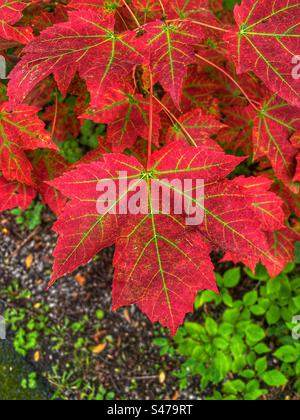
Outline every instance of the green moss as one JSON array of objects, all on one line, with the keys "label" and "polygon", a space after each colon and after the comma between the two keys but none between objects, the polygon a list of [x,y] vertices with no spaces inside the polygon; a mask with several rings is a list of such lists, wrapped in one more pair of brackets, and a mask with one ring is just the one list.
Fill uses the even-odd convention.
[{"label": "green moss", "polygon": [[31,367],[20,356],[16,354],[12,347],[7,340],[3,341],[0,341],[0,400],[49,400],[49,393],[43,383],[38,380],[37,382],[36,389],[23,389],[21,384],[32,372]]}]

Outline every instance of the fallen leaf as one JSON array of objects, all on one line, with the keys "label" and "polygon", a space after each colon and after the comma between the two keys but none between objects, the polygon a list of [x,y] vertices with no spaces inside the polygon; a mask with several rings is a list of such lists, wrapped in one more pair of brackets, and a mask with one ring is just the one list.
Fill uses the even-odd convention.
[{"label": "fallen leaf", "polygon": [[33,261],[33,255],[31,254],[27,256],[25,261],[25,265],[28,270],[31,268]]},{"label": "fallen leaf", "polygon": [[102,343],[98,345],[93,348],[92,351],[94,354],[98,354],[102,353],[105,349],[107,345],[106,343]]},{"label": "fallen leaf", "polygon": [[87,282],[85,277],[83,275],[79,274],[75,276],[75,280],[81,287],[85,286],[86,282]]},{"label": "fallen leaf", "polygon": [[180,392],[177,390],[172,397],[171,400],[175,401],[179,399],[180,395]]},{"label": "fallen leaf", "polygon": [[34,354],[34,362],[37,363],[39,362],[41,358],[41,354],[40,351],[36,351]]},{"label": "fallen leaf", "polygon": [[130,323],[131,323],[131,319],[128,309],[126,309],[123,311],[123,315],[127,322]]},{"label": "fallen leaf", "polygon": [[166,373],[163,371],[162,370],[159,374],[159,382],[160,384],[164,384],[166,380]]},{"label": "fallen leaf", "polygon": [[93,341],[97,344],[99,343],[101,338],[104,336],[105,336],[106,332],[104,329],[103,331],[99,331],[95,333],[92,337]]}]

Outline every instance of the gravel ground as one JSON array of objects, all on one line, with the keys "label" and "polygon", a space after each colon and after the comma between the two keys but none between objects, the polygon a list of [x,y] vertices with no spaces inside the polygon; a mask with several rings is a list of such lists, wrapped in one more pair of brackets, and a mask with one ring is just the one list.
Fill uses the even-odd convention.
[{"label": "gravel ground", "polygon": [[[113,345],[108,346],[101,354],[93,356],[91,365],[83,372],[88,382],[104,385],[106,389],[114,391],[118,398],[132,399],[195,398],[192,392],[179,393],[177,380],[171,373],[176,367],[173,360],[160,356],[158,348],[152,344],[154,338],[161,331],[157,325],[153,327],[146,317],[135,306],[115,313],[111,313],[111,285],[113,273],[112,263],[113,249],[103,251],[97,260],[73,275],[60,280],[46,293],[45,288],[50,278],[52,261],[52,253],[55,242],[55,235],[51,230],[52,221],[51,216],[46,216],[42,226],[33,235],[19,230],[10,215],[1,215],[0,228],[4,234],[0,243],[0,289],[9,285],[14,278],[22,287],[32,293],[32,304],[41,303],[50,307],[50,320],[53,325],[63,325],[66,318],[73,321],[82,320],[86,315],[88,319],[84,334],[94,335],[95,312],[100,306],[107,314],[101,324],[101,329],[98,333],[98,338],[108,334],[113,337]],[[68,360],[68,354],[72,356],[74,341],[72,336],[63,351],[54,352],[48,337],[44,337],[40,345],[43,358],[36,368],[42,373],[51,370],[51,366],[57,364],[63,369],[65,365],[72,368],[73,360]],[[84,286],[73,280],[79,273],[86,282]],[[30,269],[26,269],[26,258],[30,255],[34,256]],[[78,395],[68,390],[70,398],[76,399]]]}]

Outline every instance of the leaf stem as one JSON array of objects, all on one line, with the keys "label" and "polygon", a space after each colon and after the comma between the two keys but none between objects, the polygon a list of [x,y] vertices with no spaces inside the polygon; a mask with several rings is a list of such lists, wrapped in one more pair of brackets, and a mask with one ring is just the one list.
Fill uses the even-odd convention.
[{"label": "leaf stem", "polygon": [[51,138],[53,139],[56,127],[58,114],[58,93],[56,89],[55,94],[55,110],[53,122],[51,133]]},{"label": "leaf stem", "polygon": [[171,120],[176,123],[186,137],[193,146],[198,147],[196,142],[195,141],[191,136],[189,133],[177,118],[159,99],[154,96],[154,98],[159,104],[167,115],[168,115]]},{"label": "leaf stem", "polygon": [[125,0],[122,0],[122,1],[124,5],[127,9],[131,16],[135,22],[138,28],[141,29],[141,26],[137,18],[132,10]]},{"label": "leaf stem", "polygon": [[174,20],[170,20],[166,21],[169,23],[176,22],[186,22],[196,24],[200,26],[202,26],[211,29],[216,30],[227,33],[231,30],[220,27],[211,25],[210,25],[206,23],[198,21],[189,20],[181,19],[172,19]]},{"label": "leaf stem", "polygon": [[148,155],[147,166],[149,170],[150,168],[150,162],[152,154],[152,150],[153,130],[153,111],[154,113],[153,106],[153,100],[154,96],[153,91],[153,75],[150,67],[149,75],[150,79],[150,89],[149,108],[149,128],[148,147]]},{"label": "leaf stem", "polygon": [[196,54],[196,57],[203,61],[212,66],[222,73],[235,84],[235,85],[241,92],[256,111],[260,111],[259,110],[253,101],[246,92],[236,80],[225,70],[216,64],[204,57],[199,55],[200,54]]},{"label": "leaf stem", "polygon": [[163,13],[163,17],[166,17],[166,13],[165,8],[163,4],[162,0],[158,0],[161,7]]}]

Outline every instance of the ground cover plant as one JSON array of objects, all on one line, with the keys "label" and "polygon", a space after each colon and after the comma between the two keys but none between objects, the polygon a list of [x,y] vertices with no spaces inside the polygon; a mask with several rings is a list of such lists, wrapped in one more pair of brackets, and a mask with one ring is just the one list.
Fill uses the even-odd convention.
[{"label": "ground cover plant", "polygon": [[[30,205],[38,221],[40,210],[34,201],[38,194],[58,217],[53,229],[58,235],[50,284],[93,259],[101,250],[115,244],[113,291],[113,310],[134,303],[154,322],[158,321],[175,334],[188,312],[192,312],[198,291],[218,292],[211,252],[223,252],[223,261],[243,263],[254,273],[259,263],[266,267],[270,278],[276,278],[295,257],[295,244],[299,240],[300,132],[299,36],[300,6],[296,0],[244,0],[231,11],[233,4],[216,1],[153,0],[111,1],[95,0],[88,4],[80,0],[64,1],[1,1],[1,49],[9,74],[1,89],[0,136],[0,211],[19,207],[17,217],[24,217],[23,213]],[[152,184],[161,189],[171,186],[170,195],[185,204],[185,213],[179,214],[174,207],[157,211],[152,198]],[[129,181],[124,190],[117,188],[115,199],[105,199],[106,210],[99,213],[99,183],[124,181],[124,172]],[[138,204],[144,212],[124,215],[119,208],[125,197],[128,203],[136,201],[136,192],[144,193]],[[204,180],[204,190],[192,185],[188,191],[180,190],[174,182]],[[193,226],[186,222],[191,210],[203,214],[203,223]]]}]

